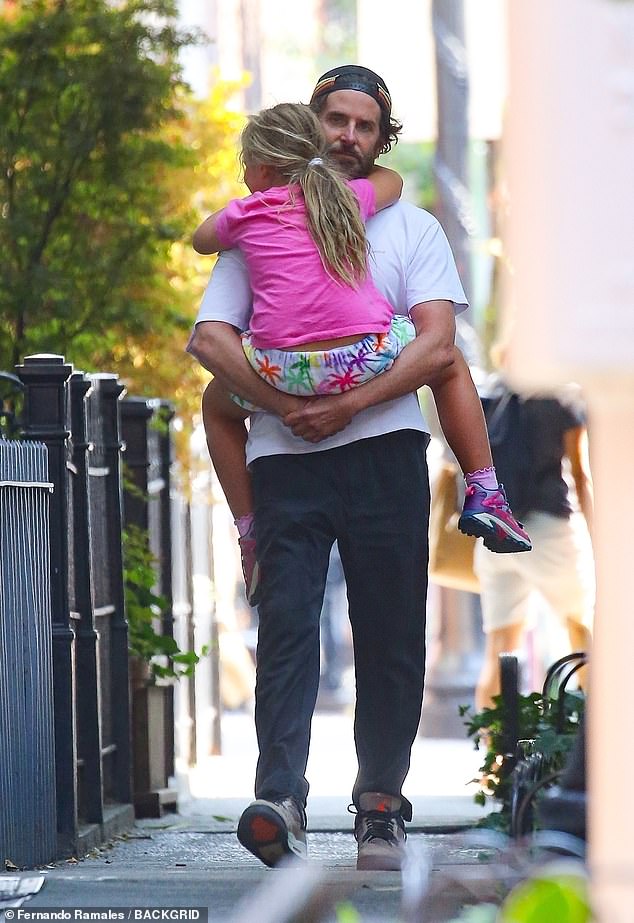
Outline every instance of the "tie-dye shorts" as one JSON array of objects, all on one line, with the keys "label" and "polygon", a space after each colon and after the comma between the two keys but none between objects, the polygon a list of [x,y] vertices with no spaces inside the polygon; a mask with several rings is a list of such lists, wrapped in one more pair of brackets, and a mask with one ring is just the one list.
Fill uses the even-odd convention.
[{"label": "tie-dye shorts", "polygon": [[[378,334],[370,334],[355,343],[322,351],[283,350],[272,348],[257,348],[252,344],[250,332],[246,330],[241,336],[243,349],[249,363],[259,376],[277,389],[290,394],[306,397],[322,396],[344,392],[361,385],[390,368],[403,347],[415,338],[416,332],[413,322],[406,315],[394,315],[389,332]],[[231,398],[244,409],[250,411],[259,410],[254,405],[236,395]]]}]

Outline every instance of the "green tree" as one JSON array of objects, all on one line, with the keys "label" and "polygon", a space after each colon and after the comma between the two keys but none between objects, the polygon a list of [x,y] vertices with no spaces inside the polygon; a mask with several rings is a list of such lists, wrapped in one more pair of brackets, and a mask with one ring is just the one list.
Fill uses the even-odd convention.
[{"label": "green tree", "polygon": [[17,361],[27,352],[45,346],[50,351],[65,351],[71,343],[75,361],[88,358],[95,335],[108,338],[111,325],[123,320],[139,333],[157,319],[152,308],[164,307],[164,280],[156,267],[167,260],[169,243],[183,231],[164,211],[162,191],[154,182],[158,165],[180,167],[189,155],[187,150],[160,138],[160,127],[175,116],[174,97],[178,81],[177,52],[191,37],[179,34],[170,23],[172,4],[166,0],[134,0],[114,8],[102,0],[76,0],[72,4],[30,0],[21,4],[16,18],[0,22],[0,156],[2,160],[2,218],[0,224],[0,263],[3,283],[0,292],[0,353],[5,364]]},{"label": "green tree", "polygon": [[191,151],[191,159],[180,168],[169,167],[169,176],[159,180],[164,188],[164,205],[171,213],[184,212],[185,235],[171,241],[168,257],[158,270],[164,275],[164,289],[176,319],[171,325],[157,324],[139,334],[123,320],[111,328],[109,340],[95,341],[91,356],[94,368],[115,368],[134,394],[166,397],[174,401],[180,413],[188,420],[199,411],[201,390],[209,376],[195,361],[184,354],[184,347],[215,257],[196,255],[191,244],[191,234],[201,219],[244,191],[238,180],[237,138],[244,118],[230,107],[229,100],[237,85],[215,80],[207,99],[199,100],[186,93],[182,101],[180,116],[164,128],[165,137]]},{"label": "green tree", "polygon": [[23,0],[0,12],[0,367],[9,368],[29,352],[63,352],[79,369],[119,371],[132,391],[180,400],[199,401],[200,372],[182,353],[193,314],[211,263],[190,254],[189,239],[203,209],[216,207],[237,190],[234,148],[240,118],[224,109],[230,88],[217,83],[208,101],[195,101],[181,80],[177,53],[196,38],[176,28],[173,0],[123,0],[115,5],[104,0]]}]

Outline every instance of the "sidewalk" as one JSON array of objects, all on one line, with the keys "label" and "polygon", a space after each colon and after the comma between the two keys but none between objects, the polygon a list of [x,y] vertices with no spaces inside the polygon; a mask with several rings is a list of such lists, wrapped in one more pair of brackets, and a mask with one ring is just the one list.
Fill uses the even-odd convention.
[{"label": "sidewalk", "polygon": [[[410,771],[404,787],[404,795],[414,804],[414,816],[410,829],[445,831],[473,823],[487,813],[472,801],[477,786],[467,784],[475,777],[482,758],[469,740],[450,740],[422,739],[418,737],[414,744]],[[189,818],[223,815],[235,821],[252,796],[257,754],[255,731],[252,716],[245,713],[225,715],[222,731],[222,757],[211,757],[179,779],[179,812]],[[307,772],[310,788],[307,810],[310,830],[351,830],[353,819],[347,812],[356,766],[351,716],[343,713],[316,712],[313,722],[310,754]],[[232,829],[219,823],[219,830]]]},{"label": "sidewalk", "polygon": [[[209,921],[274,923],[291,918],[281,915],[284,900],[291,900],[296,889],[303,895],[314,891],[331,900],[339,898],[353,905],[363,923],[399,921],[403,894],[402,874],[381,872],[359,873],[355,870],[356,846],[351,833],[353,819],[346,811],[355,770],[351,717],[345,715],[316,713],[308,774],[312,786],[308,804],[309,830],[309,863],[289,870],[268,870],[239,845],[234,835],[238,816],[250,799],[256,755],[252,718],[246,714],[227,715],[223,720],[223,756],[210,758],[202,765],[180,777],[179,814],[137,823],[135,830],[79,862],[65,862],[44,871],[45,885],[23,908],[204,907],[209,909]],[[454,866],[482,868],[482,850],[464,845],[458,832],[484,814],[472,801],[472,792],[464,783],[474,776],[480,757],[466,741],[416,740],[405,794],[413,801],[415,813],[408,841],[413,852],[424,852],[434,875],[450,872]],[[257,910],[244,906],[247,900],[257,901]],[[307,911],[295,919],[309,922],[311,918]],[[274,888],[275,895],[267,897],[264,889]],[[273,916],[267,916],[267,906],[273,906]]]}]

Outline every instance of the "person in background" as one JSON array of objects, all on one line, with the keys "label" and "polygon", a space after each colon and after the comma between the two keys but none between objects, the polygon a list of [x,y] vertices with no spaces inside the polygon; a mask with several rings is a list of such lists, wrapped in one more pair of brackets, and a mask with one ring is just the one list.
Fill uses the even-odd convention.
[{"label": "person in background", "polygon": [[565,627],[572,651],[588,651],[591,643],[595,593],[594,565],[591,540],[593,501],[585,410],[577,389],[572,385],[556,395],[534,395],[524,398],[513,392],[497,374],[483,390],[483,402],[489,428],[494,460],[514,507],[530,531],[535,547],[530,555],[494,556],[478,542],[473,565],[480,581],[485,647],[484,658],[476,690],[476,708],[493,706],[493,697],[500,693],[499,654],[521,649],[528,621],[530,596],[535,592],[540,594]]}]

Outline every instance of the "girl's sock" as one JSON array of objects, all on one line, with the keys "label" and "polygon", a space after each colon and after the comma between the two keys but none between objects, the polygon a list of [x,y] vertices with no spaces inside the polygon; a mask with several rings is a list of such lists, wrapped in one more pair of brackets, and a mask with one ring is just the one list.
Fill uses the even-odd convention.
[{"label": "girl's sock", "polygon": [[254,513],[249,513],[233,521],[238,531],[240,539],[249,538],[254,538],[252,534],[254,527]]},{"label": "girl's sock", "polygon": [[494,490],[499,487],[495,467],[491,466],[465,474],[465,481],[468,487],[475,482],[481,486],[488,490]]}]

